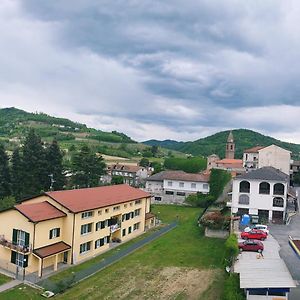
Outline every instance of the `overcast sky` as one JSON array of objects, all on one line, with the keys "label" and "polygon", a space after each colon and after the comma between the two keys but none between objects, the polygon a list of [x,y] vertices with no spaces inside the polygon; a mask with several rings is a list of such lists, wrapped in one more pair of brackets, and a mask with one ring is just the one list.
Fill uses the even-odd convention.
[{"label": "overcast sky", "polygon": [[300,1],[264,0],[239,1],[235,0],[174,0],[170,1],[158,0],[68,0],[0,0],[0,108],[13,106],[30,111],[39,111],[85,123],[89,126],[108,131],[119,130],[140,141],[152,138],[161,139],[194,140],[222,130],[234,128],[249,128],[288,141],[300,143],[300,29]]}]

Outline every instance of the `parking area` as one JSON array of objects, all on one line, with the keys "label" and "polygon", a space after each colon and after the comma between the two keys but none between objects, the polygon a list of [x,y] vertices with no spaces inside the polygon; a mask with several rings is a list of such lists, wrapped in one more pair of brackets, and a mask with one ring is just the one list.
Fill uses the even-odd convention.
[{"label": "parking area", "polygon": [[291,247],[288,242],[288,236],[296,237],[300,237],[300,215],[298,214],[293,217],[289,225],[269,225],[270,231],[279,244],[280,246],[279,254],[286,264],[293,278],[297,282],[298,287],[291,289],[291,291],[289,299],[294,300],[300,300],[300,287],[298,284],[300,284],[300,258],[296,254]]},{"label": "parking area", "polygon": [[[270,234],[269,234],[268,238],[263,242],[264,246],[263,257],[260,257],[257,252],[252,252],[244,251],[239,254],[238,259],[234,266],[234,272],[239,273],[240,275],[240,287],[248,290],[270,288],[287,289],[291,287],[295,287],[295,283],[284,261],[280,255],[280,246],[276,239]],[[239,242],[244,241],[239,238]],[[287,299],[281,297],[277,299]]]}]

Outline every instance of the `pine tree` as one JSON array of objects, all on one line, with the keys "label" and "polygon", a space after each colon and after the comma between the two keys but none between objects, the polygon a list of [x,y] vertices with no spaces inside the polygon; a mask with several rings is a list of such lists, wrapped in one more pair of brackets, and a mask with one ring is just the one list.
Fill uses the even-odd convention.
[{"label": "pine tree", "polygon": [[12,192],[13,195],[17,201],[22,199],[24,193],[24,189],[23,180],[26,175],[23,171],[22,159],[21,158],[19,149],[18,148],[14,150],[11,161],[12,164],[11,169]]},{"label": "pine tree", "polygon": [[63,155],[59,147],[58,143],[54,140],[47,150],[46,156],[46,160],[48,163],[48,175],[54,176],[53,177],[53,181],[54,179],[53,185],[51,185],[51,181],[51,177],[49,177],[49,187],[51,186],[53,190],[62,190],[65,184],[65,178],[63,174]]},{"label": "pine tree", "polygon": [[11,195],[11,180],[9,168],[9,159],[6,153],[3,145],[0,145],[0,199]]},{"label": "pine tree", "polygon": [[73,175],[72,180],[74,185],[80,187],[91,187],[98,186],[100,177],[102,175],[105,173],[105,164],[103,160],[102,156],[98,156],[94,153],[92,153],[91,149],[87,146],[83,146],[80,151],[81,152],[75,153],[72,157],[72,169]]},{"label": "pine tree", "polygon": [[26,174],[23,179],[24,187],[24,196],[28,197],[36,195],[41,193],[41,192],[49,189],[49,179],[47,169],[47,164],[45,154],[46,154],[43,145],[39,136],[35,134],[34,130],[31,130],[28,135],[25,141],[23,148],[23,169]]}]

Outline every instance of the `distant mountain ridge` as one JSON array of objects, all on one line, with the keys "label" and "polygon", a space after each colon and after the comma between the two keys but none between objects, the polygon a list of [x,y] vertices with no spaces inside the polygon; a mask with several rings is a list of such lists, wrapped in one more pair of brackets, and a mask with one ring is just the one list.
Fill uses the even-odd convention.
[{"label": "distant mountain ridge", "polygon": [[[171,150],[175,150],[194,155],[198,155],[207,156],[214,153],[221,157],[225,157],[225,148],[228,135],[230,131],[223,131],[213,135],[193,141],[189,142],[180,142],[172,140],[166,140],[162,141],[154,140],[149,140],[142,143],[153,146],[155,145],[167,148]],[[260,133],[251,130],[245,129],[236,129],[232,130],[236,146],[236,150],[235,154],[236,158],[242,158],[243,152],[246,149],[256,146],[268,146],[272,144],[279,146],[292,152],[294,158],[299,159],[300,149],[300,145],[281,141],[269,136],[266,136]]]}]

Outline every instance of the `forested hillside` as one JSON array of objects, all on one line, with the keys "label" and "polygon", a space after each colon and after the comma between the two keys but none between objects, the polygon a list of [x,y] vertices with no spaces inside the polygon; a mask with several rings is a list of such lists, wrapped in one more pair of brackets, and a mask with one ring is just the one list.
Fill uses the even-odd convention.
[{"label": "forested hillside", "polygon": [[[150,145],[156,145],[194,155],[200,155],[207,156],[214,153],[220,156],[220,157],[224,157],[225,153],[225,147],[229,131],[223,131],[207,137],[191,142],[179,142],[167,140],[165,141],[158,141],[152,140],[144,142],[145,144]],[[268,146],[274,144],[286,149],[292,151],[294,157],[297,158],[299,157],[300,149],[300,145],[291,143],[283,142],[269,136],[266,136],[254,131],[246,129],[232,130],[236,146],[236,158],[242,158],[243,151],[248,148],[259,145],[264,146]]]}]

